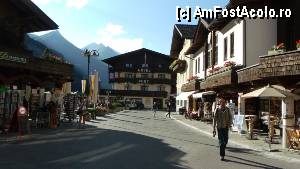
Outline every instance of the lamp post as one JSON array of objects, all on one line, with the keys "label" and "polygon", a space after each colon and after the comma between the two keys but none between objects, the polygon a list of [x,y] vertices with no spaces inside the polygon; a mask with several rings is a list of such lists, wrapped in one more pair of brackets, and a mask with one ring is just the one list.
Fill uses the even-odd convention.
[{"label": "lamp post", "polygon": [[93,56],[99,56],[99,52],[96,50],[91,50],[85,49],[83,53],[83,57],[84,56],[88,58],[88,75],[87,82],[87,86],[90,87],[89,81],[90,71],[90,57]]}]

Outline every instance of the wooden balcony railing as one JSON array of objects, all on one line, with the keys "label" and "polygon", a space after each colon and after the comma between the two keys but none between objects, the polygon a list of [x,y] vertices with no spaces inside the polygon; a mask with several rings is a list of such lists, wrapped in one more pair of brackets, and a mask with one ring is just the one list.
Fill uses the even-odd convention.
[{"label": "wooden balcony railing", "polygon": [[131,83],[135,83],[152,84],[167,84],[171,85],[176,83],[175,79],[171,80],[173,79],[167,79],[151,78],[110,78],[109,81],[111,83],[124,83],[128,82]]},{"label": "wooden balcony railing", "polygon": [[109,96],[126,96],[143,97],[161,97],[166,98],[168,95],[169,94],[165,91],[149,91],[133,90],[100,90],[100,95],[108,95],[109,93]]}]

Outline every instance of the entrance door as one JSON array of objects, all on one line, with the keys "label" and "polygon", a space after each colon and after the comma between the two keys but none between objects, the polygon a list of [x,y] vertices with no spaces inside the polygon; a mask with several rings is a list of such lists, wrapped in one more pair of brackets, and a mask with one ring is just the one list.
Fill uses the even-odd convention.
[{"label": "entrance door", "polygon": [[159,98],[153,98],[153,103],[156,102],[157,104],[158,109],[163,109],[163,99]]}]

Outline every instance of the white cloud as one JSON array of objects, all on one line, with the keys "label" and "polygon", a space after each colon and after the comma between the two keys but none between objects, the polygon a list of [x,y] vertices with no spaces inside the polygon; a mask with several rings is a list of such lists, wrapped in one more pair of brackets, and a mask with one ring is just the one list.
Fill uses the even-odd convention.
[{"label": "white cloud", "polygon": [[88,0],[68,0],[66,3],[66,5],[67,7],[80,9],[84,7],[88,4]]},{"label": "white cloud", "polygon": [[143,46],[143,39],[141,38],[128,38],[122,37],[122,35],[127,34],[122,25],[112,24],[113,23],[108,23],[105,27],[98,30],[97,33],[99,36],[99,38],[97,43],[101,43],[114,49],[121,53],[123,53],[131,51],[142,48]]},{"label": "white cloud", "polygon": [[120,35],[126,33],[124,30],[122,25],[120,25],[108,23],[105,28],[101,29],[100,28],[97,32],[98,35],[103,36],[113,36]]}]

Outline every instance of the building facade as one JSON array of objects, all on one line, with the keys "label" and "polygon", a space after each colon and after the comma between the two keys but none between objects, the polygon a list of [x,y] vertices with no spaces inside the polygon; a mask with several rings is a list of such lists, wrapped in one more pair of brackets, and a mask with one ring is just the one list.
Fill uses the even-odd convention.
[{"label": "building facade", "polygon": [[[185,55],[193,57],[193,79],[200,79],[198,93],[194,94],[187,109],[194,111],[199,109],[195,101],[198,97],[202,97],[207,92],[212,93],[226,98],[233,108],[233,114],[240,115],[244,117],[255,115],[257,119],[254,126],[259,129],[264,128],[262,122],[263,112],[269,112],[272,116],[282,118],[283,146],[287,144],[285,130],[287,126],[294,126],[300,116],[299,110],[298,101],[291,98],[283,99],[273,98],[270,105],[266,98],[259,98],[243,99],[242,95],[254,90],[269,85],[267,84],[280,86],[285,90],[299,95],[299,72],[298,68],[299,50],[297,50],[295,41],[300,39],[299,30],[300,21],[297,13],[299,5],[299,1],[292,1],[288,4],[277,1],[230,1],[225,8],[230,9],[245,5],[249,8],[256,9],[262,8],[266,5],[275,9],[285,8],[290,9],[294,12],[294,16],[290,18],[279,18],[275,19],[269,18],[260,19],[236,18],[224,18],[220,17],[210,22],[200,19],[197,30],[191,43],[190,48],[186,50]],[[280,43],[284,44],[282,50],[270,49]],[[214,104],[210,104],[212,111],[215,107]],[[189,82],[185,85],[190,86],[194,82]],[[216,102],[213,98],[210,102]],[[206,100],[202,98],[203,102],[207,102]]]},{"label": "building facade", "polygon": [[190,89],[186,88],[185,84],[189,82],[192,77],[193,73],[193,60],[192,55],[185,55],[185,53],[192,44],[193,37],[197,27],[197,25],[192,25],[176,24],[174,27],[173,31],[173,35],[170,54],[175,59],[169,68],[176,73],[177,73],[177,80],[176,87],[177,91],[176,100],[176,111],[183,107],[187,107],[189,102],[188,103],[188,98],[189,94],[195,91],[195,89]]},{"label": "building facade", "polygon": [[43,107],[47,100],[45,97],[45,89],[52,90],[56,98],[62,98],[61,96],[63,85],[67,82],[71,82],[73,78],[73,65],[65,63],[61,60],[55,60],[44,57],[34,57],[32,51],[27,50],[24,45],[24,39],[27,33],[28,33],[58,29],[58,25],[53,21],[30,0],[2,0],[0,3],[0,15],[1,19],[0,38],[0,126],[1,130],[5,126],[13,126],[13,125],[16,109],[23,104],[31,117],[35,117],[39,107]]},{"label": "building facade", "polygon": [[166,108],[166,103],[170,98],[170,96],[176,92],[175,85],[175,77],[173,73],[168,68],[172,61],[172,60],[169,56],[147,49],[143,48],[138,50],[123,54],[104,60],[109,66],[109,81],[112,85],[112,90],[102,90],[102,95],[106,94],[111,97],[119,97],[121,100],[129,102],[142,102],[145,108],[153,108],[153,102],[158,103],[159,109]]}]

